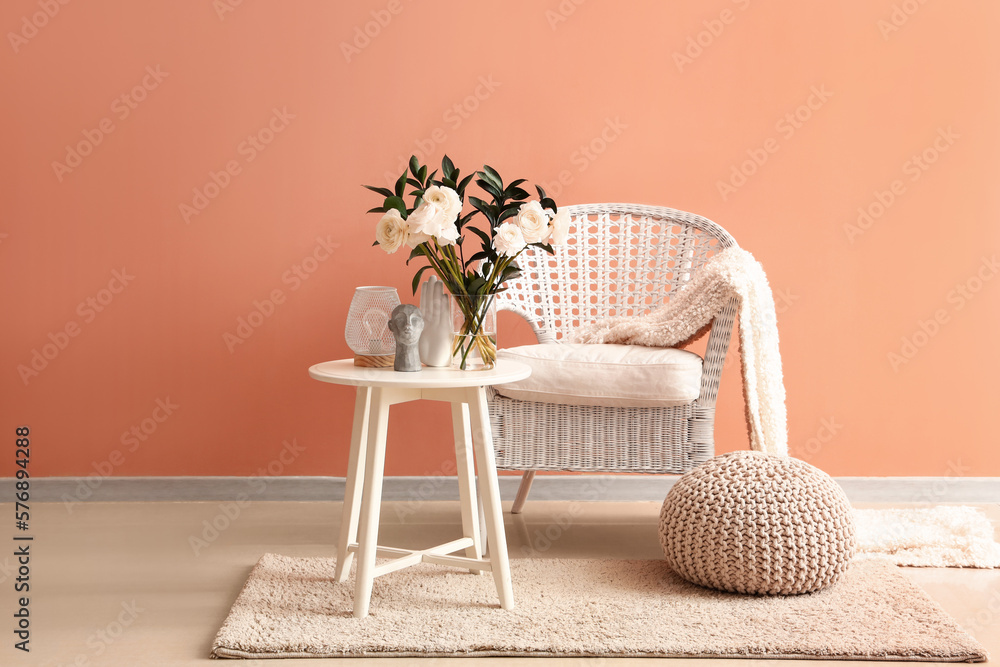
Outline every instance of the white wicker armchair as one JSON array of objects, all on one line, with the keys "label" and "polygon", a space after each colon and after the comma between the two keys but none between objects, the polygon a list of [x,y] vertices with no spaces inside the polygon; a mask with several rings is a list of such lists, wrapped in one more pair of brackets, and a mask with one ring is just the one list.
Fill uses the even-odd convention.
[{"label": "white wicker armchair", "polygon": [[[665,303],[710,256],[737,243],[722,227],[700,216],[667,208],[630,204],[592,204],[565,207],[572,219],[570,241],[553,256],[534,248],[520,256],[521,277],[508,282],[508,290],[498,295],[498,309],[516,312],[527,320],[541,343],[561,342],[578,326],[609,316],[644,314]],[[600,407],[531,402],[504,397],[493,390],[488,393],[498,469],[525,471],[512,512],[519,513],[537,471],[685,473],[714,455],[714,412],[721,374],[732,331],[737,304],[734,299],[713,322],[704,359],[699,397],[690,404],[673,407]]]}]

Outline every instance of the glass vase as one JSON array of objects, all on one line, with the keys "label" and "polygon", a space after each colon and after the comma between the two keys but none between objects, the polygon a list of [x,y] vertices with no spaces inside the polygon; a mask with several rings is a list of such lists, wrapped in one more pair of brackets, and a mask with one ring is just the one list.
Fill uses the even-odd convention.
[{"label": "glass vase", "polygon": [[497,356],[497,334],[496,301],[495,294],[479,295],[453,294],[452,303],[452,315],[455,334],[453,348],[452,367],[464,370],[488,370],[495,367]]}]

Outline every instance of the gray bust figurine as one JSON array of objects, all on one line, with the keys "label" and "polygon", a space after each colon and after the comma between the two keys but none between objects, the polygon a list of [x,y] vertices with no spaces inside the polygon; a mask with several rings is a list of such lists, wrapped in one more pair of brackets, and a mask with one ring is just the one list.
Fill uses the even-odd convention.
[{"label": "gray bust figurine", "polygon": [[421,364],[418,343],[425,324],[420,309],[408,303],[395,307],[387,324],[396,341],[394,367],[394,371],[413,372],[421,371]]}]

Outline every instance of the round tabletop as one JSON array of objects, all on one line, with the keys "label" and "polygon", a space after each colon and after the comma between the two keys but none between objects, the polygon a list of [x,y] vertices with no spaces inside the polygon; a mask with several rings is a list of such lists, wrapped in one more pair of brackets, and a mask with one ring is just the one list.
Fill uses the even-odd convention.
[{"label": "round tabletop", "polygon": [[353,363],[353,359],[342,359],[317,364],[309,368],[309,375],[314,379],[335,384],[355,386],[420,388],[444,388],[477,387],[509,383],[527,378],[531,373],[531,368],[523,363],[500,359],[494,368],[489,370],[461,370],[450,368],[425,367],[416,372],[396,372],[391,367],[383,368],[357,367]]}]

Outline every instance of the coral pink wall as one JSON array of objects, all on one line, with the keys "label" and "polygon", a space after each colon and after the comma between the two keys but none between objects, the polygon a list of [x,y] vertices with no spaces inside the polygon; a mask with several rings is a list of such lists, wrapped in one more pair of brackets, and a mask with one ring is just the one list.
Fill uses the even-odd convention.
[{"label": "coral pink wall", "polygon": [[[0,9],[0,69],[3,79],[0,247],[3,316],[0,431],[12,442],[16,423],[33,427],[35,475],[245,475],[268,469],[281,474],[344,475],[351,408],[351,391],[309,380],[308,365],[348,354],[342,327],[354,285],[391,284],[406,292],[412,270],[372,246],[375,197],[359,184],[381,183],[415,150],[436,162],[446,152],[466,169],[484,163],[547,183],[560,203],[635,201],[699,212],[723,225],[764,263],[778,298],[793,452],[837,475],[1000,475],[996,428],[1000,287],[995,259],[999,242],[1000,5],[887,0],[828,3],[536,1],[146,2],[7,0]],[[446,407],[409,405],[396,411],[388,474],[433,474],[449,457]],[[723,378],[717,434],[719,452],[746,446],[738,363]],[[243,343],[226,342],[257,304],[268,314]],[[506,319],[502,343],[526,342],[528,327]]]}]

